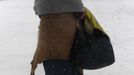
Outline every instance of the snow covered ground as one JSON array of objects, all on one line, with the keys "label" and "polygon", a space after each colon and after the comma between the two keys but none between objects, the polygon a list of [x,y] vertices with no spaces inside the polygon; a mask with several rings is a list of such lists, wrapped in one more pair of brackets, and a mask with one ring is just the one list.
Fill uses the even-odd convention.
[{"label": "snow covered ground", "polygon": [[[0,75],[29,75],[30,69],[30,62],[32,59],[36,46],[37,38],[37,34],[38,30],[39,20],[38,16],[35,15],[33,9],[33,5],[34,1],[32,0],[0,0]],[[134,12],[134,0],[83,0],[84,5],[90,9],[93,13],[97,19],[104,28],[109,35],[110,35],[113,45],[116,58],[116,62],[112,65],[108,67],[98,70],[84,70],[84,74],[87,75],[133,75],[134,73],[134,33]],[[36,75],[44,75],[44,70],[42,66],[42,64],[40,64],[37,69],[36,71]]]}]

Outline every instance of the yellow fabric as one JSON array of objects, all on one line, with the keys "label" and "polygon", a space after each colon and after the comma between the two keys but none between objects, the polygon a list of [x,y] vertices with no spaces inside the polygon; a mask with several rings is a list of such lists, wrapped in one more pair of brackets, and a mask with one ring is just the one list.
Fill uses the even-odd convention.
[{"label": "yellow fabric", "polygon": [[103,28],[101,26],[96,19],[89,9],[85,7],[85,16],[86,16],[84,21],[85,29],[86,27],[87,31],[92,32],[93,29],[95,28],[100,30],[104,32]]}]

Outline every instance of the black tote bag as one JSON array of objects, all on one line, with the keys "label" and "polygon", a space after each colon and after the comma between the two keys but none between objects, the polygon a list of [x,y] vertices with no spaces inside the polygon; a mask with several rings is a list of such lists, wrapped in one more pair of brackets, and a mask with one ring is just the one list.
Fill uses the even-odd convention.
[{"label": "black tote bag", "polygon": [[90,32],[89,30],[88,32],[84,24],[85,19],[81,20],[79,20],[79,27],[78,27],[76,32],[76,36],[74,40],[74,42],[72,46],[71,55],[72,62],[81,68],[84,69],[92,70],[97,69],[103,68],[112,64],[116,61],[115,60],[113,48],[109,37],[106,33],[101,30],[94,27],[95,26],[91,24],[93,23],[87,23],[89,24],[88,27],[90,28]]}]

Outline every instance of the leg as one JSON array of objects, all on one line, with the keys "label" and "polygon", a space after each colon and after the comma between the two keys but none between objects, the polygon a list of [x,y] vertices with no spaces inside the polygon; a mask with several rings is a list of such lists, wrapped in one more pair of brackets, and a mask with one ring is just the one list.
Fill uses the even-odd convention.
[{"label": "leg", "polygon": [[45,75],[73,75],[73,68],[71,63],[69,62],[71,61],[66,60],[52,59],[53,60],[49,60],[43,61],[43,65],[45,70]]}]

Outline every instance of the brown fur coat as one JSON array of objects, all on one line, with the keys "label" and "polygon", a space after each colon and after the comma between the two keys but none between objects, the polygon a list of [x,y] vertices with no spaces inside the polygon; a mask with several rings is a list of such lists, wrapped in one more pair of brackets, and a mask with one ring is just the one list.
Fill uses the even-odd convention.
[{"label": "brown fur coat", "polygon": [[31,75],[34,75],[34,72],[36,68],[39,63],[43,63],[41,62],[46,60],[53,59],[63,59],[67,60],[70,59],[70,54],[72,43],[74,38],[75,30],[76,32],[77,21],[73,14],[71,13],[60,13],[58,14],[50,14],[43,16],[41,16],[41,22],[40,20],[39,30],[38,39],[37,48],[32,61],[31,62],[32,67],[31,68]]}]

